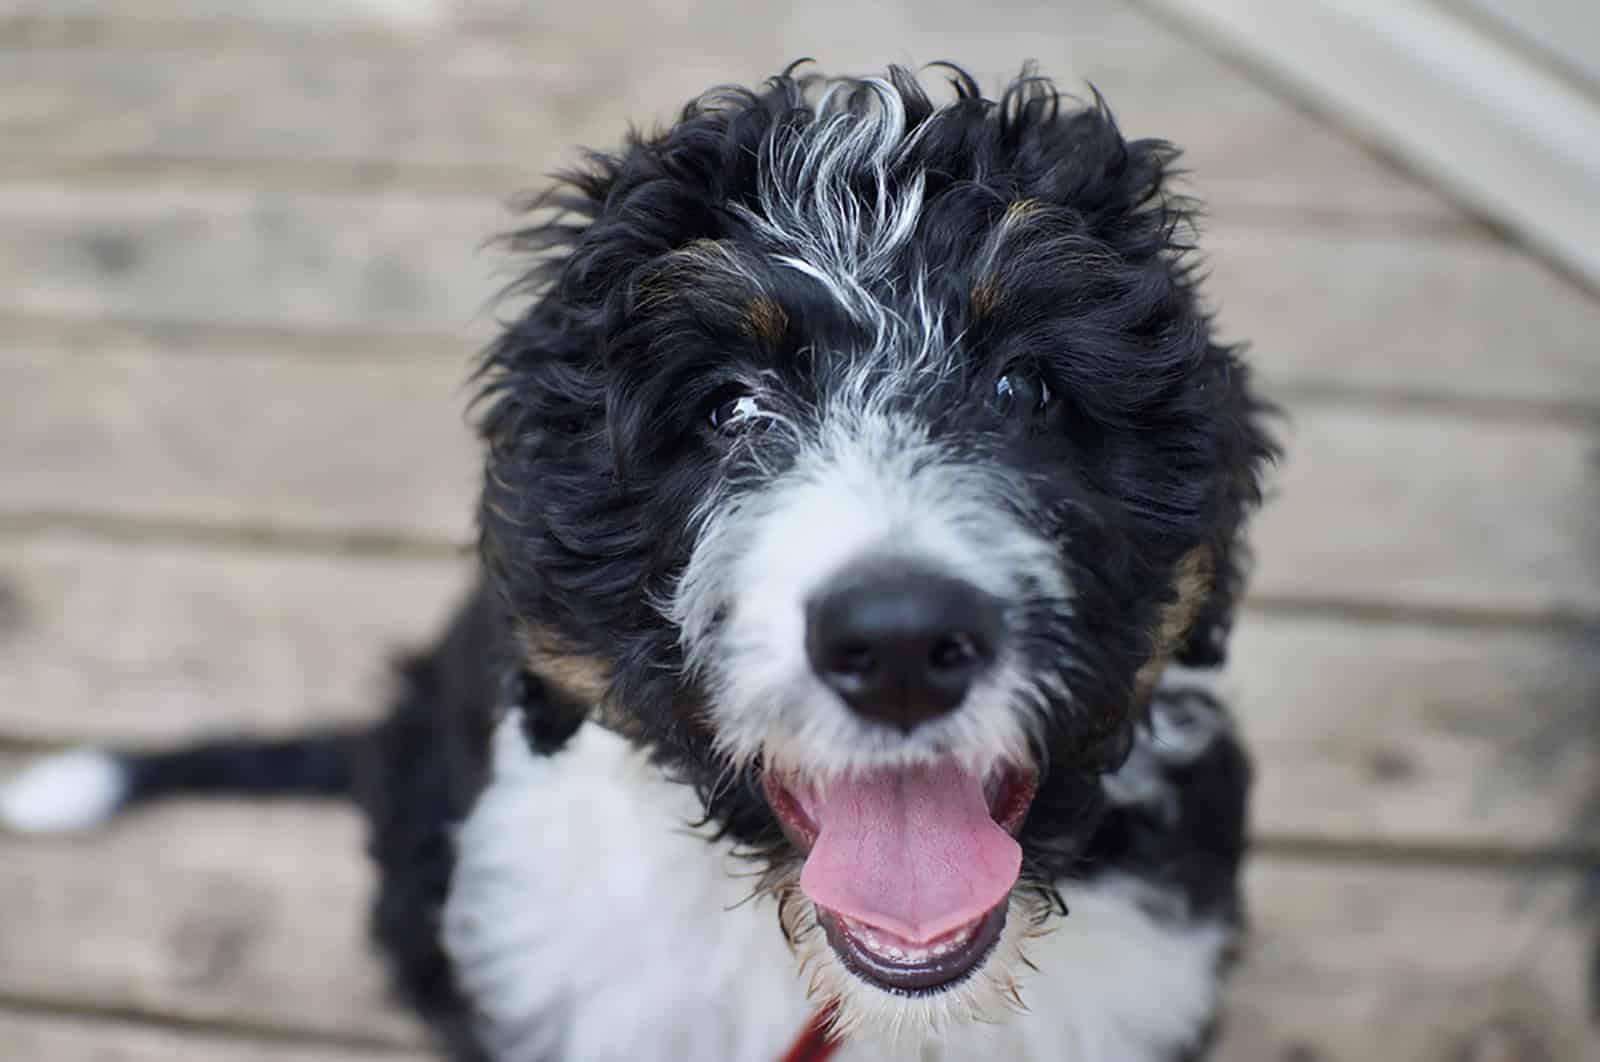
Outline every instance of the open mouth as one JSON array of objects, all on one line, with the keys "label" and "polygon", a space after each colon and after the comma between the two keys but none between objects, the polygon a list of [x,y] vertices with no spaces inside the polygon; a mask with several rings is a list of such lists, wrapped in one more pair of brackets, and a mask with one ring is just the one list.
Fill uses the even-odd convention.
[{"label": "open mouth", "polygon": [[1030,769],[1006,765],[979,776],[948,760],[925,766],[877,770],[819,785],[769,773],[763,777],[766,796],[790,840],[807,857],[800,878],[801,891],[813,904],[829,944],[851,973],[885,990],[908,994],[938,992],[957,985],[982,964],[997,943],[1004,927],[1008,899],[1020,872],[1021,850],[1013,835],[1021,825],[1034,795],[1037,775]]}]

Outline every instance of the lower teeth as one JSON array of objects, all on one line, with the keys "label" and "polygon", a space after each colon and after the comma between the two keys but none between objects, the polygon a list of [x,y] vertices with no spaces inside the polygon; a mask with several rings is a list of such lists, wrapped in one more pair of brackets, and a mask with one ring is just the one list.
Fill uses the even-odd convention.
[{"label": "lower teeth", "polygon": [[907,949],[885,940],[869,927],[849,919],[844,919],[853,936],[873,953],[898,963],[911,964],[920,964],[949,955],[969,943],[978,930],[972,927],[929,947]]}]

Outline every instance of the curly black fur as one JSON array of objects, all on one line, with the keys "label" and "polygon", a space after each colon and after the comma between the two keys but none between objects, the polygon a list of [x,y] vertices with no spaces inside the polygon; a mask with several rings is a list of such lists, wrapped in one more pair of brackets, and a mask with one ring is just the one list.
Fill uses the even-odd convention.
[{"label": "curly black fur", "polygon": [[[1065,810],[1125,753],[1135,720],[1134,674],[1149,655],[1157,611],[1171,599],[1173,565],[1196,546],[1209,549],[1218,578],[1177,658],[1201,666],[1219,662],[1240,577],[1239,525],[1258,499],[1258,467],[1271,450],[1245,366],[1213,336],[1189,247],[1193,205],[1170,189],[1177,149],[1162,140],[1124,140],[1102,99],[1080,107],[1041,78],[1025,73],[994,103],[962,71],[951,74],[957,103],[938,109],[906,71],[892,71],[917,146],[899,158],[890,183],[925,174],[926,201],[898,272],[932,268],[937,305],[964,338],[968,389],[1020,358],[1044,374],[1065,405],[1047,430],[1000,440],[1007,461],[1030,468],[1041,508],[1051,514],[1079,602],[1074,620],[1038,631],[1040,657],[1072,647],[1074,699],[1040,757],[1053,768],[1024,833],[1033,863],[1046,875],[1070,868],[1077,846],[1052,844],[1084,821]],[[630,734],[653,745],[662,763],[700,788],[713,818],[758,849],[782,843],[753,778],[727,779],[704,722],[704,693],[685,677],[678,634],[651,603],[669,594],[693,547],[691,513],[719,472],[720,449],[702,428],[707,407],[740,366],[776,372],[799,402],[825,391],[836,368],[814,354],[860,342],[859,330],[804,277],[765,262],[743,210],[758,210],[765,144],[792,140],[817,119],[806,80],[789,71],[758,91],[722,89],[688,105],[677,124],[655,135],[634,135],[618,155],[597,155],[536,204],[545,216],[511,238],[512,247],[537,257],[522,288],[536,299],[490,350],[484,363],[488,472],[481,511],[483,558],[512,615],[565,652],[604,662]],[[663,276],[663,256],[708,239],[732,248],[782,310],[783,332],[752,338],[724,277]],[[996,276],[975,277],[969,267],[981,242],[1019,201],[1040,212]],[[972,425],[961,395],[937,394],[955,431]],[[862,197],[872,194],[868,172],[851,178]],[[974,306],[973,289],[988,283],[986,306]]]}]

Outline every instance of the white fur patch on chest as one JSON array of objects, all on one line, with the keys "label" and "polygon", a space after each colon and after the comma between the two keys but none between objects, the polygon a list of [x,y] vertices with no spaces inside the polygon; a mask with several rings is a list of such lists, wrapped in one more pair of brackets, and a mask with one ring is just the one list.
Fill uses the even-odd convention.
[{"label": "white fur patch on chest", "polygon": [[[750,900],[749,868],[689,828],[701,811],[692,789],[667,780],[622,738],[587,724],[554,756],[536,756],[528,749],[514,711],[496,731],[491,782],[458,834],[456,867],[442,929],[465,995],[483,1017],[482,1036],[497,1062],[701,1060],[777,1062],[812,1012],[770,900]],[[842,1059],[1031,1059],[1076,1062],[1166,1062],[1204,1026],[1216,1004],[1216,964],[1228,937],[1224,927],[1170,922],[1147,913],[1152,896],[1139,882],[1106,878],[1065,891],[1072,914],[1027,948],[1038,969],[1021,986],[1028,1009],[1002,1024],[949,1027],[931,1044],[911,1034],[897,1043],[847,1043]]]},{"label": "white fur patch on chest", "polygon": [[597,726],[586,725],[556,754],[537,757],[529,750],[514,711],[495,733],[491,781],[457,837],[457,861],[444,918],[444,938],[465,995],[485,1017],[484,1040],[498,1062],[533,1062],[549,1058],[628,1062],[651,1060],[779,1059],[808,1019],[809,1009],[771,901],[750,901],[749,869],[689,828],[702,812],[691,788],[665,780],[628,742]]}]

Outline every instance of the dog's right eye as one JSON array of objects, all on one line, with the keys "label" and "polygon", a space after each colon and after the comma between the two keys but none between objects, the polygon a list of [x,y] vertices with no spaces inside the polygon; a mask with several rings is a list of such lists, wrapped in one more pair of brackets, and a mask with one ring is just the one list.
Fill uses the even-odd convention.
[{"label": "dog's right eye", "polygon": [[760,420],[765,412],[756,396],[747,391],[723,393],[714,401],[706,418],[713,429],[724,434],[731,434],[744,430]]}]

